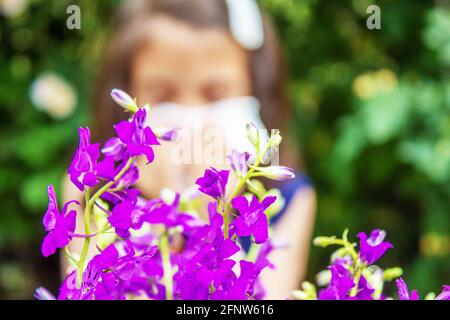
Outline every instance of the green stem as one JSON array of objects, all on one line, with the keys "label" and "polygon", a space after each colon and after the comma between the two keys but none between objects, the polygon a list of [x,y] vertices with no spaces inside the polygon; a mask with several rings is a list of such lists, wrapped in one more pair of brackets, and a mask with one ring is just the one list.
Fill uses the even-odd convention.
[{"label": "green stem", "polygon": [[78,263],[77,261],[69,251],[69,250],[67,246],[64,248],[64,252],[67,257],[74,265],[74,266],[78,267]]},{"label": "green stem", "polygon": [[355,285],[352,289],[350,293],[350,296],[353,297],[357,295],[358,291],[358,285],[362,272],[363,268],[360,264],[358,260],[355,264],[356,271],[354,279]]},{"label": "green stem", "polygon": [[[84,241],[82,250],[80,258],[78,262],[77,275],[77,288],[80,288],[82,281],[82,277],[85,265],[87,255],[90,243],[91,238],[85,238]],[[85,233],[85,234],[89,234],[90,232],[90,212],[91,212],[89,204],[90,197],[90,193],[91,189],[87,188],[85,192],[85,198],[86,206],[84,215]]]},{"label": "green stem", "polygon": [[355,264],[356,267],[359,262],[359,256],[355,249],[354,250],[354,245],[350,242],[348,240],[348,229],[346,229],[343,234],[342,240],[342,244],[349,252]]},{"label": "green stem", "polygon": [[131,166],[134,160],[134,157],[131,157],[127,162],[126,164],[117,175],[114,180],[109,182],[99,189],[90,200],[89,204],[88,205],[92,207],[97,199],[107,191],[109,191],[110,187],[116,183],[126,172]]},{"label": "green stem", "polygon": [[163,282],[165,286],[166,290],[166,300],[173,300],[173,289],[172,268],[170,258],[168,238],[168,233],[166,229],[162,234],[159,245],[162,259],[164,276],[163,274]]},{"label": "green stem", "polygon": [[255,243],[251,243],[251,244],[246,256],[246,260],[250,261],[251,262],[255,262],[260,250],[260,245],[258,245]]},{"label": "green stem", "polygon": [[223,213],[224,221],[224,236],[226,240],[229,236],[229,212],[231,208],[231,203],[232,199],[238,195],[248,179],[252,177],[254,172],[261,162],[270,145],[268,142],[264,150],[261,154],[259,154],[255,162],[250,168],[246,175],[242,178],[241,179],[233,192],[230,197],[228,202],[227,202]]},{"label": "green stem", "polygon": [[358,286],[361,275],[363,270],[365,266],[364,265],[359,258],[359,256],[355,249],[352,243],[348,241],[348,229],[346,229],[343,234],[342,239],[342,243],[347,250],[350,254],[352,258],[354,263],[355,273],[354,280],[355,284],[350,293],[350,296],[356,296],[358,292]]},{"label": "green stem", "polygon": [[[104,193],[108,191],[110,187],[116,183],[127,171],[131,166],[134,160],[134,157],[131,157],[124,166],[114,179],[114,180],[109,182],[102,187],[90,198],[90,193],[91,189],[87,187],[85,194],[85,202],[86,204],[84,216],[85,234],[90,234],[90,228],[91,212],[96,200],[101,197]],[[89,249],[91,238],[89,237],[84,239],[82,251],[78,262],[77,275],[77,287],[79,288],[81,285],[83,272],[85,268],[86,260]]]}]

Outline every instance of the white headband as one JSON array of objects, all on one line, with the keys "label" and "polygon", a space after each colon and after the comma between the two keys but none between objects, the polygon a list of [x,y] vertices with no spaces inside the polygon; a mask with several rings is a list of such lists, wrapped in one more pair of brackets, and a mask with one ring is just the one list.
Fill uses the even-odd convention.
[{"label": "white headband", "polygon": [[264,33],[262,16],[258,6],[255,0],[226,0],[227,6],[228,6],[229,22],[231,31],[236,40],[245,48],[249,50],[255,50],[260,48],[264,42]]}]

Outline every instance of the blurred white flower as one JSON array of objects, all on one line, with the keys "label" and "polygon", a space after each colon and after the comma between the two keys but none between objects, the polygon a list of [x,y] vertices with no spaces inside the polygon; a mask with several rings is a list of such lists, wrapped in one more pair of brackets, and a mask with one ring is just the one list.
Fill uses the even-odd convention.
[{"label": "blurred white flower", "polygon": [[7,17],[15,17],[21,15],[26,9],[28,4],[28,0],[0,0],[0,10],[1,14]]},{"label": "blurred white flower", "polygon": [[33,103],[37,109],[45,111],[52,117],[56,119],[60,119],[67,118],[73,111],[77,102],[77,96],[72,86],[59,76],[52,73],[46,73],[39,76],[32,84],[30,92],[30,96]]}]

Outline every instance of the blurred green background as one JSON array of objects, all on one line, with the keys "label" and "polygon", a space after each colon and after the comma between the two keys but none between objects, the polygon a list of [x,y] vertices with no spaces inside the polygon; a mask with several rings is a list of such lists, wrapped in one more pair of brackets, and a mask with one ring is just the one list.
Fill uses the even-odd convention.
[{"label": "blurred green background", "polygon": [[[405,280],[424,294],[430,291],[440,292],[440,285],[450,280],[450,6],[445,1],[373,0],[334,1],[318,0],[259,0],[260,5],[270,13],[281,37],[289,67],[291,103],[295,113],[292,128],[308,172],[314,181],[318,195],[318,211],[315,235],[338,235],[347,226],[353,238],[358,231],[379,227],[387,230],[389,239],[396,247],[380,261],[383,266],[401,265],[405,269]],[[34,287],[44,285],[55,292],[59,281],[57,256],[44,260],[40,255],[40,243],[43,233],[40,221],[47,204],[46,186],[51,182],[58,188],[76,139],[77,128],[90,122],[88,113],[93,80],[118,0],[85,1],[53,0],[0,0],[0,251],[0,298],[31,298]],[[314,280],[315,274],[326,266],[331,250],[312,248],[308,280]],[[366,9],[371,3],[381,6],[381,30],[367,30],[366,25]],[[77,3],[81,8],[81,30],[66,29],[66,7]],[[55,87],[65,98],[60,104],[46,89]]]}]

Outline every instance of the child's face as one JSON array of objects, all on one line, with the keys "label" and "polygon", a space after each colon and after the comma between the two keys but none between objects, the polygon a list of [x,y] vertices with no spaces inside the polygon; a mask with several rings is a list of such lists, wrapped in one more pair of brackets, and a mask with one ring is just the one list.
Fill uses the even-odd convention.
[{"label": "child's face", "polygon": [[228,32],[223,30],[205,29],[197,29],[188,25],[165,16],[160,15],[152,17],[147,26],[149,31],[148,41],[137,50],[131,62],[131,94],[137,97],[140,104],[149,103],[153,105],[165,102],[172,102],[184,105],[201,105],[218,100],[251,95],[251,85],[249,61],[247,52],[236,43]]}]

